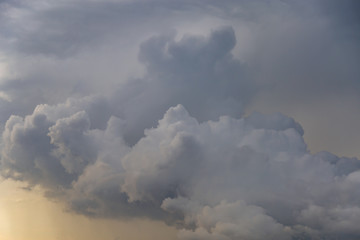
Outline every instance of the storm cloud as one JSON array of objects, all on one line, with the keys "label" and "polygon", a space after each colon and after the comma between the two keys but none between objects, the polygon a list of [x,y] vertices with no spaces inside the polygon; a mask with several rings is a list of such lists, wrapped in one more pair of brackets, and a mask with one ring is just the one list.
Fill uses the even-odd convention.
[{"label": "storm cloud", "polygon": [[265,114],[247,111],[261,105],[260,100],[268,100],[270,106],[284,105],[296,112],[296,104],[312,104],[335,97],[354,96],[358,101],[359,55],[359,20],[353,10],[360,6],[352,1],[328,1],[272,1],[163,1],[71,1],[0,2],[1,34],[0,84],[1,144],[0,174],[4,177],[27,183],[30,187],[39,186],[45,190],[45,196],[66,203],[67,210],[90,217],[123,219],[146,218],[163,221],[179,229],[178,239],[205,239],[358,239],[360,235],[358,224],[360,220],[360,161],[353,157],[341,157],[327,151],[312,153],[304,139],[305,130],[296,120],[281,113]]}]

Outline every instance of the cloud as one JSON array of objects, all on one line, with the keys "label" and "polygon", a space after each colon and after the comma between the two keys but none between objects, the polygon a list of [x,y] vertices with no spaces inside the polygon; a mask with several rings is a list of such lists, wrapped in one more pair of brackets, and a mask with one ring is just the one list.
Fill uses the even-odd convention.
[{"label": "cloud", "polygon": [[346,12],[334,13],[336,2],[326,10],[321,1],[314,3],[304,2],[224,1],[223,5],[215,1],[71,1],[27,3],[20,1],[0,5],[5,33],[1,34],[0,44],[7,47],[3,61],[7,63],[5,76],[0,82],[0,91],[9,99],[0,99],[0,122],[2,126],[0,171],[2,176],[29,183],[29,188],[38,184],[47,191],[45,196],[65,202],[68,210],[91,217],[120,218],[144,217],[163,221],[179,228],[179,239],[337,239],[359,239],[360,233],[356,224],[360,218],[359,206],[360,162],[357,158],[339,157],[327,151],[312,154],[304,140],[304,129],[296,120],[280,113],[266,115],[259,113],[245,114],[248,107],[269,93],[269,105],[284,104],[297,111],[294,103],[309,102],[352,93],[358,88],[358,36],[342,28],[350,22],[350,30],[358,27],[355,16],[339,20]]},{"label": "cloud", "polygon": [[255,206],[247,206],[244,202],[238,201],[233,203],[221,202],[213,208],[208,206],[204,207],[197,216],[197,223],[198,227],[195,231],[183,230],[179,232],[179,239],[240,239],[262,239],[266,238],[273,239],[291,239],[289,233],[285,227],[280,224],[275,222],[272,218],[264,214],[264,210]]},{"label": "cloud", "polygon": [[[292,239],[306,233],[310,237],[342,236],[351,239],[359,236],[355,223],[360,216],[357,212],[359,195],[357,191],[360,166],[358,159],[341,158],[326,152],[313,155],[309,153],[302,137],[303,131],[300,125],[292,119],[280,114],[267,116],[257,113],[240,119],[224,116],[218,120],[201,122],[190,116],[182,105],[170,108],[155,128],[147,129],[144,136],[133,146],[129,146],[123,139],[124,120],[114,117],[110,118],[105,129],[91,129],[91,121],[86,111],[61,111],[65,105],[38,107],[31,116],[25,118],[13,117],[8,120],[3,136],[2,169],[5,176],[23,180],[33,184],[39,184],[46,188],[49,196],[56,196],[64,200],[72,211],[94,217],[109,217],[113,218],[145,216],[175,224],[182,229],[179,233],[179,239],[234,239],[239,238],[262,239],[266,236],[276,239]],[[56,121],[50,120],[56,115],[60,117]]]},{"label": "cloud", "polygon": [[[134,144],[142,134],[143,129],[154,126],[157,121],[168,108],[177,104],[182,104],[200,121],[212,119],[216,119],[221,115],[241,116],[244,111],[244,106],[249,102],[256,91],[256,86],[246,75],[246,71],[238,59],[234,58],[231,52],[236,43],[234,31],[231,27],[222,27],[213,31],[207,36],[184,36],[177,42],[174,35],[163,35],[152,37],[140,45],[139,59],[146,66],[147,72],[143,78],[125,85],[117,91],[111,101],[117,104],[118,111],[126,118],[131,118],[128,122],[134,136],[126,137]],[[137,106],[135,110],[132,106]]]}]

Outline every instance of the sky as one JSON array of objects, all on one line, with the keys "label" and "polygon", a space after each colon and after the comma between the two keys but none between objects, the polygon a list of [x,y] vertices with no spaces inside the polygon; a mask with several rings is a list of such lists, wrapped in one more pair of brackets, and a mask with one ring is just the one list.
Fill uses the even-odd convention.
[{"label": "sky", "polygon": [[358,146],[360,139],[360,14],[360,2],[356,0],[272,0],[60,0],[0,0],[0,240],[26,240],[30,239],[65,240],[119,239],[140,240],[160,239],[173,240],[249,240],[272,239],[280,240],[335,239],[354,240],[360,238],[360,152]]}]

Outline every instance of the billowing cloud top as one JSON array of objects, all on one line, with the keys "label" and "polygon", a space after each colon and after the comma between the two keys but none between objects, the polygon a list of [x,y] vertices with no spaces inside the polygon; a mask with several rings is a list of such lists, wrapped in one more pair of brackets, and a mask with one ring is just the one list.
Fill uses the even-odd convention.
[{"label": "billowing cloud top", "polygon": [[46,196],[65,202],[69,210],[91,217],[116,218],[146,217],[164,221],[179,228],[178,238],[186,240],[197,239],[359,239],[360,203],[360,162],[357,158],[340,157],[325,151],[314,154],[310,152],[303,138],[304,130],[297,121],[280,113],[265,115],[257,112],[245,115],[247,107],[261,94],[277,94],[291,106],[304,95],[307,102],[319,98],[326,99],[331,95],[351,94],[358,89],[359,36],[353,31],[359,28],[358,20],[351,10],[359,6],[350,0],[343,4],[340,12],[336,11],[340,3],[333,2],[325,7],[323,1],[306,2],[223,1],[56,1],[12,2],[2,1],[0,5],[2,32],[0,36],[3,57],[0,61],[1,160],[0,171],[2,176],[28,183],[30,187],[38,185],[46,190]]}]

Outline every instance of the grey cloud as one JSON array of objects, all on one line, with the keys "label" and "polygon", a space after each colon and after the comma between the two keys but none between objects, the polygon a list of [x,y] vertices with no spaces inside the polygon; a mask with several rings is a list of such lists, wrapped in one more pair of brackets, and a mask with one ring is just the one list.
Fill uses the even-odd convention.
[{"label": "grey cloud", "polygon": [[[131,82],[116,93],[112,102],[120,103],[119,112],[123,112],[125,119],[130,118],[129,127],[134,131],[138,139],[144,129],[155,125],[160,116],[171,106],[182,103],[195,117],[201,121],[212,119],[217,119],[220,115],[241,116],[244,111],[244,106],[249,102],[256,91],[256,86],[246,74],[246,70],[238,59],[234,58],[231,52],[236,43],[234,32],[231,27],[224,27],[213,31],[209,36],[185,36],[177,42],[172,35],[168,35],[152,37],[141,45],[139,58],[147,66],[147,73],[143,79]],[[128,137],[131,142],[135,142],[134,137]],[[130,106],[138,106],[136,111]]]},{"label": "grey cloud", "polygon": [[[169,23],[176,23],[176,17],[171,16],[180,11],[186,13],[190,13],[187,17],[195,18],[190,14],[195,10],[200,10],[203,3],[195,1],[184,1],[180,4],[175,1],[155,1],[50,1],[46,4],[36,2],[32,4],[25,1],[19,1],[18,4],[8,4],[16,11],[21,12],[23,19],[16,19],[11,21],[11,8],[6,8],[4,12],[10,18],[4,18],[5,23],[4,26],[8,31],[7,38],[15,38],[16,41],[9,45],[21,52],[34,55],[40,54],[62,58],[66,58],[75,55],[80,51],[87,47],[99,44],[109,37],[114,37],[120,39],[118,35],[130,34],[132,36],[140,36],[145,37],[138,31],[134,32],[129,27],[144,30],[146,37],[146,30],[150,22],[153,30],[163,27],[169,28]],[[25,21],[32,27],[26,28],[20,28],[20,26]],[[161,21],[165,16],[170,22]],[[153,24],[155,21],[157,26]]]},{"label": "grey cloud", "polygon": [[[2,149],[1,168],[2,174],[8,177],[29,182],[29,184],[39,184],[63,187],[67,188],[76,177],[73,173],[78,173],[81,164],[87,165],[89,160],[94,157],[91,149],[96,145],[90,143],[92,138],[86,135],[90,127],[90,121],[96,123],[92,126],[95,127],[102,114],[101,103],[102,99],[91,98],[80,101],[70,100],[66,103],[51,107],[44,105],[40,105],[34,110],[33,114],[22,118],[18,116],[11,116],[6,123],[2,138],[3,145]],[[96,114],[93,114],[92,106],[98,106]],[[87,110],[89,117],[85,114],[80,110]],[[79,157],[78,162],[72,162],[74,158]],[[77,142],[75,139],[79,140],[81,144],[76,146]]]},{"label": "grey cloud", "polygon": [[[346,31],[354,27],[360,27],[360,18],[358,14],[358,13],[360,9],[360,5],[358,1],[354,0],[349,0],[341,2],[335,1],[326,1],[322,0],[321,2],[320,0],[321,11],[327,15],[333,17],[334,21],[338,22],[336,23],[341,23],[343,27],[345,27],[344,31]],[[355,34],[356,35],[358,33],[354,32],[349,34]]]},{"label": "grey cloud", "polygon": [[[143,134],[143,129],[155,126],[157,121],[170,106],[180,103],[187,107],[199,120],[215,119],[221,115],[241,116],[244,110],[244,106],[250,101],[255,91],[255,85],[250,81],[242,64],[230,53],[236,43],[234,32],[231,27],[224,27],[213,31],[209,36],[196,36],[188,35],[177,41],[171,36],[155,36],[144,42],[140,48],[139,57],[146,67],[147,74],[142,78],[125,83],[111,91],[110,96],[105,98],[94,105],[95,111],[88,109],[87,113],[91,119],[91,127],[104,129],[108,118],[113,115],[123,118],[125,122],[125,139],[133,145]],[[76,83],[66,80],[54,94],[52,89],[60,82],[56,79],[47,81],[43,84],[44,79],[37,80],[33,76],[33,80],[29,79],[21,81],[12,80],[3,84],[2,89],[11,95],[13,99],[3,110],[4,122],[11,113],[21,115],[30,114],[31,106],[35,106],[40,103],[46,103],[51,104],[62,99],[62,95],[75,91],[75,95],[80,93],[75,89]],[[23,99],[24,94],[29,95],[30,98]],[[65,105],[72,105],[71,101]],[[81,95],[89,93],[85,91]],[[83,108],[78,108],[79,112]],[[136,105],[137,109],[132,108]]]},{"label": "grey cloud", "polygon": [[[65,201],[69,210],[91,217],[118,218],[145,217],[161,220],[179,227],[179,239],[337,239],[358,239],[360,234],[356,225],[360,217],[359,205],[360,161],[355,158],[339,157],[328,152],[311,154],[303,138],[304,130],[297,121],[280,113],[269,115],[254,113],[244,117],[244,112],[256,97],[267,92],[287,104],[302,100],[311,102],[315,99],[356,90],[358,50],[355,34],[336,36],[347,21],[342,22],[332,6],[327,13],[321,13],[321,3],[302,2],[230,1],[186,1],[82,2],[78,1],[50,2],[47,6],[27,4],[20,1],[13,9],[29,13],[0,23],[7,28],[0,40],[2,45],[11,47],[8,51],[10,69],[18,73],[1,81],[1,90],[10,96],[11,101],[1,100],[1,122],[4,126],[2,137],[0,170],[2,176],[41,186],[47,191],[45,196]],[[185,34],[180,31],[185,17],[196,22],[210,16],[224,27],[214,27],[209,34]],[[135,78],[124,79],[119,67],[144,71]],[[138,60],[144,69],[127,59],[138,50]],[[29,20],[29,28],[11,30],[10,26],[20,26],[25,20]],[[356,29],[356,19],[349,17],[350,29]]]},{"label": "grey cloud", "polygon": [[1,171],[4,176],[28,182],[30,185],[41,183],[52,186],[63,185],[69,185],[74,177],[64,172],[60,163],[53,158],[50,153],[52,147],[47,136],[48,129],[51,125],[44,114],[35,114],[24,119],[13,116],[7,121],[2,139],[4,145],[2,148]]},{"label": "grey cloud", "polygon": [[[349,28],[348,34],[341,34],[342,29],[346,26],[336,14],[345,15],[346,10],[339,11],[335,9],[351,9],[352,0],[339,4],[332,2],[326,11],[326,4],[320,1],[294,2],[275,1],[268,5],[265,1],[224,1],[220,3],[216,1],[147,1],[84,1],[50,2],[43,7],[19,1],[13,9],[26,12],[11,22],[11,14],[4,10],[4,30],[19,29],[11,34],[2,34],[7,39],[18,39],[10,44],[4,44],[4,49],[12,49],[16,56],[14,70],[23,74],[20,79],[2,84],[1,88],[14,98],[14,104],[4,104],[4,123],[10,112],[20,115],[30,114],[35,105],[43,103],[54,104],[64,101],[69,96],[74,97],[85,96],[106,89],[105,94],[117,87],[116,83],[125,82],[118,68],[129,68],[128,54],[135,55],[139,43],[149,36],[171,29],[181,28],[184,21],[197,23],[207,18],[211,18],[232,25],[238,38],[249,34],[250,43],[236,42],[230,33],[209,38],[189,36],[180,41],[176,41],[170,37],[156,37],[144,44],[140,50],[140,58],[147,67],[148,74],[152,78],[163,78],[161,88],[179,88],[177,93],[168,92],[163,101],[157,100],[156,105],[167,105],[156,111],[158,117],[170,106],[181,103],[199,120],[216,119],[218,112],[239,117],[241,111],[253,95],[254,85],[242,83],[256,80],[261,86],[261,94],[275,93],[269,101],[274,102],[278,100],[292,104],[296,101],[310,102],[329,94],[341,94],[356,91],[359,72],[357,67],[359,48],[354,28],[356,21]],[[187,87],[175,85],[175,78],[189,82],[195,79],[210,79],[206,83],[210,89],[219,87],[212,79],[224,79],[216,98],[200,97],[196,100],[181,97],[181,89]],[[244,56],[239,56],[245,63],[241,65],[228,55],[236,53],[234,48],[235,43],[245,52]],[[200,88],[192,87],[199,96],[209,90],[196,81]],[[211,103],[216,110],[212,113],[198,106]],[[141,84],[143,88],[156,88],[153,80],[148,86]],[[27,64],[31,65],[32,72],[21,69]],[[33,26],[25,29],[18,27],[24,23]],[[21,101],[22,93],[29,96],[27,101]],[[59,90],[55,93],[49,95],[55,85]],[[154,125],[159,118],[154,117],[150,120]],[[234,79],[239,79],[237,86],[233,87]],[[120,91],[122,95],[133,89],[128,89]],[[217,62],[215,68],[204,69]],[[160,95],[158,90],[152,90],[154,95]],[[143,128],[150,125],[143,124],[142,130],[136,135],[140,136]],[[243,33],[241,27],[250,30]],[[22,57],[26,51],[25,56],[32,56],[28,59]],[[166,59],[172,55],[175,59]],[[168,104],[163,104],[171,97]],[[100,85],[99,81],[107,82]],[[208,30],[212,26],[205,26]],[[167,56],[160,55],[165,52]],[[67,56],[64,60],[62,54]]]},{"label": "grey cloud", "polygon": [[16,38],[15,48],[28,54],[43,54],[58,57],[68,57],[74,55],[83,48],[102,40],[105,35],[111,34],[116,28],[120,29],[124,28],[124,21],[135,21],[150,9],[146,8],[144,3],[142,8],[137,8],[138,3],[124,3],[87,1],[81,2],[77,1],[73,2],[68,1],[50,2],[46,5],[38,4],[40,7],[21,1],[14,9],[24,14],[24,19],[10,21],[11,17],[11,9],[5,12],[10,16],[5,27],[10,28],[22,24],[21,20],[25,20],[33,27],[13,29],[9,35]]},{"label": "grey cloud", "polygon": [[199,227],[194,231],[184,230],[180,231],[179,236],[180,239],[237,239],[241,238],[246,239],[291,239],[290,234],[285,227],[280,224],[275,222],[271,217],[267,216],[262,208],[255,206],[247,206],[244,202],[239,201],[232,203],[222,202],[218,205],[214,207],[205,206],[197,217]]},{"label": "grey cloud", "polygon": [[[131,200],[145,199],[158,201],[157,197],[170,196],[161,203],[164,209],[174,213],[183,213],[186,226],[197,226],[194,232],[186,230],[179,235],[185,239],[200,239],[217,238],[232,239],[241,236],[261,240],[265,235],[274,234],[274,238],[294,239],[302,233],[297,232],[300,226],[307,228],[323,237],[332,234],[343,236],[358,234],[350,228],[346,231],[341,226],[348,216],[343,220],[339,215],[339,220],[331,223],[321,222],[329,229],[339,229],[334,232],[322,231],[323,227],[311,225],[311,221],[302,221],[301,215],[297,219],[297,213],[306,210],[310,203],[317,203],[331,212],[338,208],[345,212],[351,202],[356,209],[357,204],[355,191],[350,195],[346,179],[359,170],[358,160],[354,161],[351,174],[341,173],[340,178],[336,176],[338,158],[330,154],[310,155],[307,151],[301,136],[303,130],[297,131],[298,124],[289,125],[281,130],[259,128],[252,126],[251,117],[239,120],[224,117],[218,122],[207,122],[200,124],[188,115],[180,105],[168,111],[157,128],[147,131],[146,136],[138,142],[125,158],[123,164],[128,176],[122,189],[128,193]],[[259,216],[254,218],[259,220],[259,225],[247,223],[247,218],[242,219],[241,214],[234,214],[235,220],[228,216],[223,223],[220,217],[200,219],[202,206],[209,210],[219,204],[224,199],[235,202],[229,204],[237,205],[237,199],[242,199],[254,207],[249,206],[249,209],[259,209]],[[184,141],[194,142],[187,151],[191,155],[177,160],[173,153],[184,149]],[[186,166],[190,165],[185,159],[191,162],[191,173],[173,161],[179,161]],[[347,199],[329,199],[329,194],[343,196],[346,191]],[[263,122],[273,122],[274,116],[263,117]],[[281,122],[292,122],[283,116],[276,128],[281,128]],[[259,236],[248,230],[240,229],[248,224]],[[204,228],[202,221],[215,221]],[[341,159],[351,164],[352,159]],[[269,228],[260,225],[264,221]],[[194,152],[194,147],[199,149]],[[178,173],[172,173],[173,169]],[[236,210],[228,210],[232,213]],[[177,198],[173,197],[176,192]]]},{"label": "grey cloud", "polygon": [[[164,220],[181,228],[179,239],[234,239],[238,238],[261,239],[268,235],[275,239],[296,239],[305,234],[314,239],[335,235],[349,239],[359,235],[354,223],[360,216],[357,212],[359,195],[358,191],[360,165],[357,159],[340,158],[327,152],[311,155],[302,137],[303,131],[300,125],[292,119],[280,114],[267,116],[257,113],[246,118],[239,119],[223,116],[217,121],[207,121],[200,123],[180,105],[170,108],[155,128],[147,129],[144,137],[131,147],[123,140],[125,121],[111,116],[105,129],[90,129],[91,122],[85,112],[77,112],[68,105],[52,106],[39,106],[33,114],[25,118],[13,117],[8,121],[3,137],[5,146],[3,150],[2,167],[7,176],[42,185],[50,192],[55,190],[54,185],[61,187],[60,198],[67,202],[69,209],[91,217],[137,217],[144,216]],[[59,178],[53,178],[55,174],[68,177],[72,181],[65,183]],[[52,163],[51,168],[38,163],[46,160]],[[59,117],[56,121],[52,120],[55,116]]]},{"label": "grey cloud", "polygon": [[57,121],[54,125],[50,127],[48,135],[50,138],[50,143],[54,145],[55,149],[53,150],[52,154],[59,159],[61,163],[68,173],[81,173],[86,166],[91,163],[96,159],[96,151],[94,148],[94,144],[91,143],[91,138],[83,133],[89,130],[90,125],[89,118],[87,117],[85,112],[79,112],[74,115],[68,118],[64,118]]},{"label": "grey cloud", "polygon": [[[10,74],[1,80],[0,86],[1,90],[11,97],[12,102],[2,104],[1,110],[2,124],[6,121],[11,114],[22,115],[30,114],[37,104],[56,104],[64,101],[69,97],[81,97],[94,94],[102,94],[111,95],[113,91],[128,81],[127,76],[139,72],[140,67],[136,56],[139,44],[149,37],[170,29],[176,28],[179,19],[185,14],[188,21],[204,18],[193,9],[200,9],[198,5],[189,1],[183,3],[190,8],[185,7],[180,15],[172,13],[178,13],[179,3],[163,1],[140,2],[98,2],[90,1],[80,2],[62,1],[43,4],[38,2],[30,3],[20,1],[16,4],[11,4],[6,8],[2,9],[4,30],[0,33],[4,41],[0,43],[6,57]],[[221,32],[219,37],[224,38],[216,40],[214,35],[210,38],[204,37],[190,37],[189,41],[182,40],[181,45],[174,43],[172,49],[175,60],[170,61],[166,64],[172,65],[171,71],[166,71],[164,66],[156,73],[152,72],[150,78],[158,78],[162,72],[166,75],[163,84],[177,72],[183,72],[181,79],[186,78],[184,68],[189,56],[180,56],[179,49],[190,51],[191,41],[197,41],[199,45],[195,47],[199,52],[199,58],[194,60],[195,64],[202,68],[199,78],[204,78],[206,71],[211,71],[211,64],[219,60],[218,69],[218,75],[227,73],[227,78],[237,75],[239,66],[229,54],[236,41],[232,33]],[[218,108],[233,108],[237,104],[236,100],[229,99]],[[161,116],[168,107],[178,103],[174,101],[157,111],[157,117]],[[154,62],[162,60],[148,54],[144,62],[149,61]],[[154,94],[159,95],[159,90],[155,90],[155,85],[152,80],[150,84]],[[200,63],[212,54],[216,54],[209,59],[209,63]],[[146,55],[145,45],[140,51],[140,55]],[[148,88],[147,84],[140,83],[141,88]],[[177,86],[166,86],[170,88],[186,88]],[[119,94],[126,94],[128,87]],[[194,72],[188,81],[194,80]],[[148,70],[152,69],[156,65],[148,66]],[[175,98],[182,98],[178,92]],[[169,21],[161,21],[165,16]],[[158,118],[152,118],[154,124]],[[158,48],[153,51],[164,51]],[[182,57],[187,57],[187,60],[181,60]],[[167,98],[173,93],[168,92]],[[228,36],[230,42],[225,41]],[[147,95],[152,94],[148,90]],[[197,80],[198,85],[202,84]]]},{"label": "grey cloud", "polygon": [[[353,18],[350,8],[356,12],[357,7],[354,1],[344,1],[340,3],[336,1],[305,1],[301,3],[284,3],[283,14],[274,15],[272,11],[264,15],[265,22],[260,23],[260,27],[257,32],[259,36],[253,41],[260,41],[255,44],[249,59],[249,65],[254,66],[258,72],[256,79],[266,84],[274,92],[279,93],[283,101],[290,101],[294,99],[304,101],[312,101],[330,94],[347,94],[354,88],[358,89],[357,78],[359,72],[356,66],[360,56],[358,28],[360,22]],[[345,19],[351,19],[351,24]]]}]

